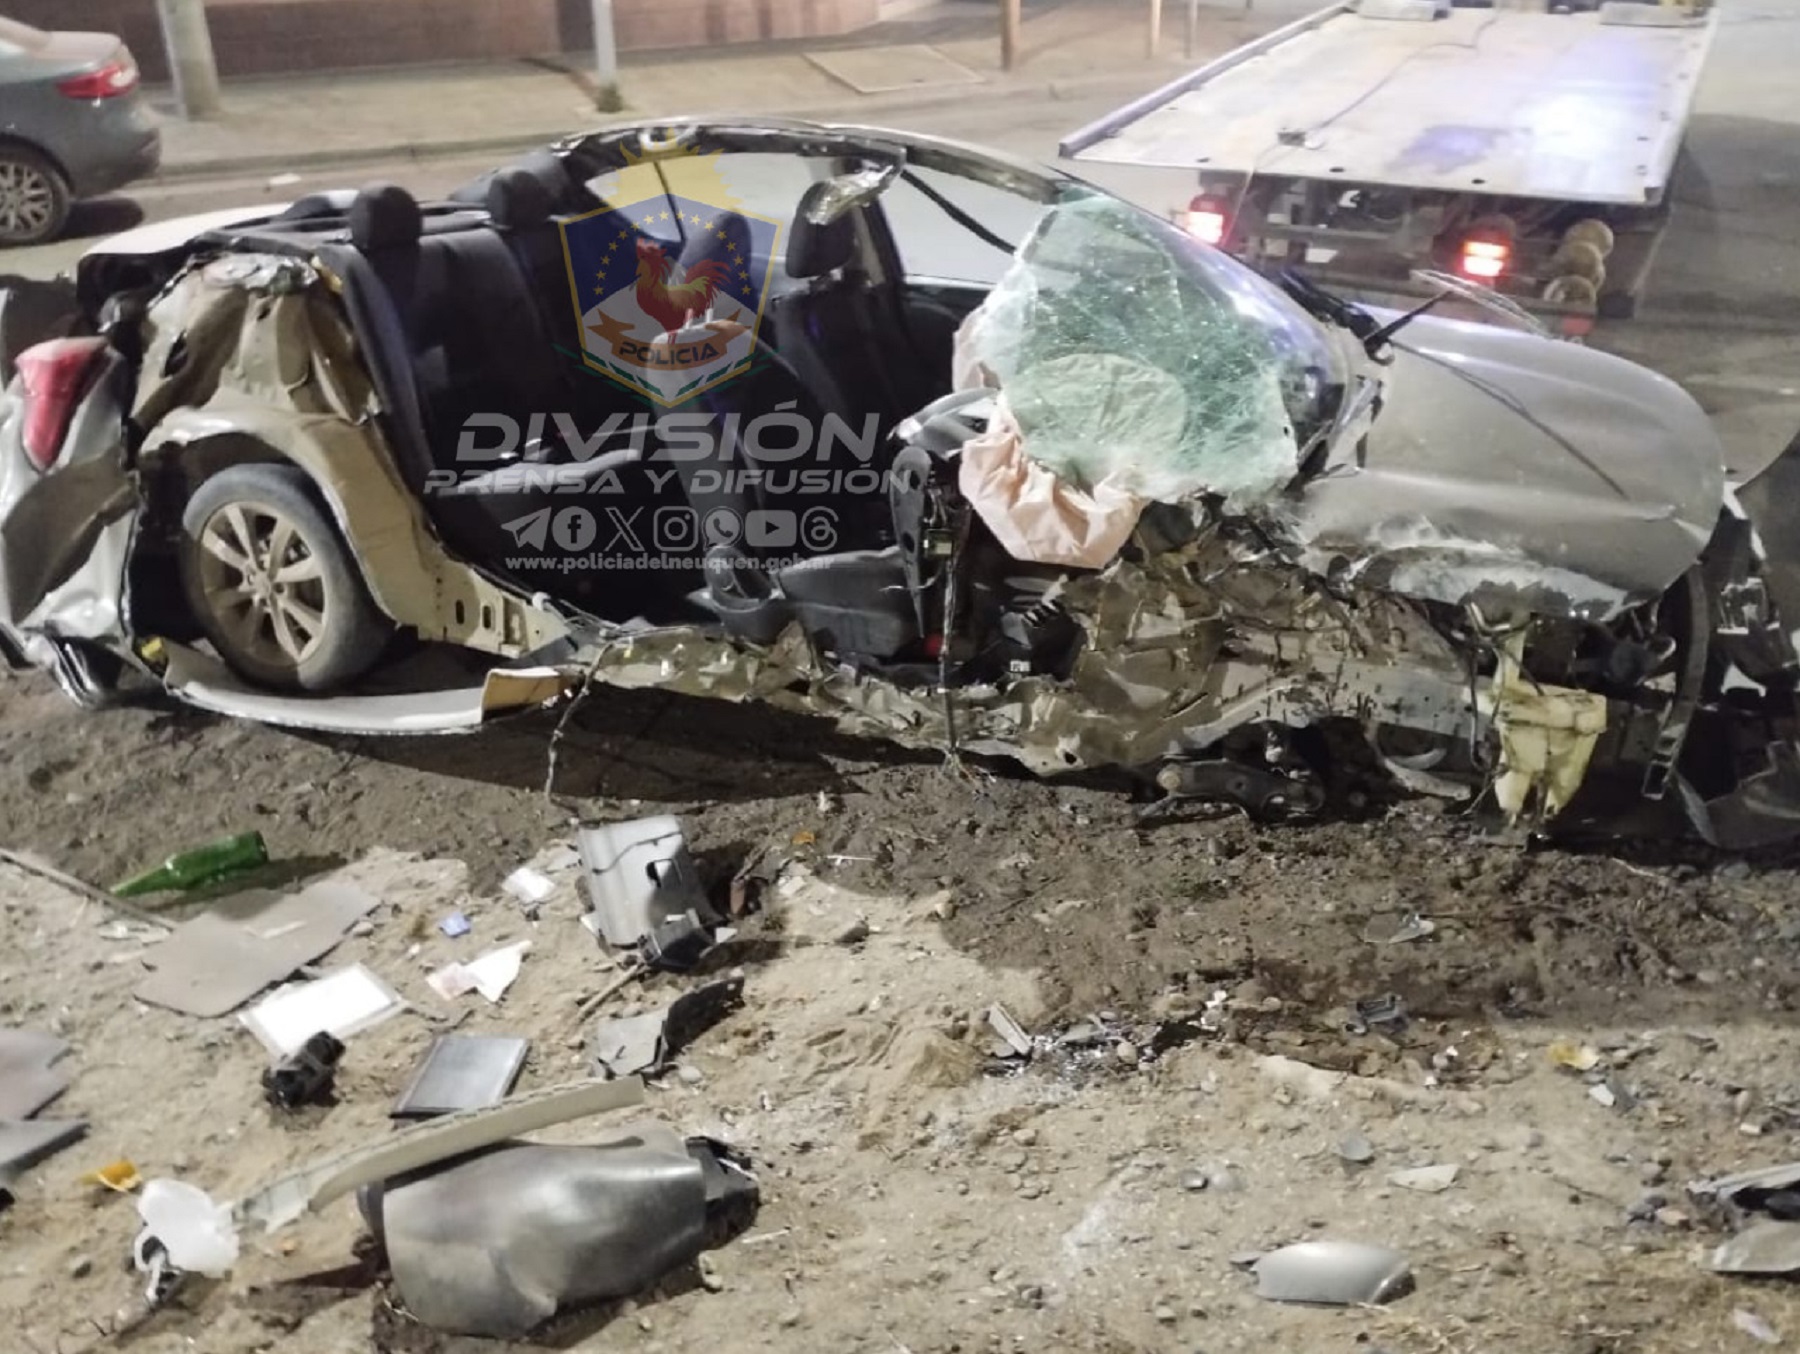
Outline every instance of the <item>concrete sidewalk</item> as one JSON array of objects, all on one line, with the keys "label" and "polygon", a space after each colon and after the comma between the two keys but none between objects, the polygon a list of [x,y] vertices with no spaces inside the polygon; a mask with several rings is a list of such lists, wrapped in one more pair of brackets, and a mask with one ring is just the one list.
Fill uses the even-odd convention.
[{"label": "concrete sidewalk", "polygon": [[[1120,101],[1147,91],[1187,69],[1184,7],[1170,3],[1159,55],[1148,55],[1145,7],[1136,0],[1074,0],[1027,13],[1018,67],[1001,72],[997,23],[947,25],[930,10],[919,14],[915,31],[932,42],[906,42],[909,24],[884,23],[879,44],[816,43],[667,54],[656,60],[627,60],[621,73],[627,118],[730,112],[776,114],[879,123],[884,111],[963,102],[972,105],[968,138],[981,140],[979,104],[1018,97],[1056,98],[1116,90]],[[225,115],[202,123],[178,120],[164,95],[157,100],[165,116],[164,180],[232,174],[295,171],[322,164],[512,149],[539,144],[610,119],[595,108],[590,77],[572,65],[511,63],[237,81],[227,85]],[[1263,3],[1249,13],[1239,0],[1203,0],[1194,48],[1196,62],[1221,54],[1288,18],[1289,5]]]}]

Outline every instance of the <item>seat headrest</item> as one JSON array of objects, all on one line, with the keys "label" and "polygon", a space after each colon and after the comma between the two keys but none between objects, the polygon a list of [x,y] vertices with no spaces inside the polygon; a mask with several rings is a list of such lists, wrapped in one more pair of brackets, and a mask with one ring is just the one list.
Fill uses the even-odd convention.
[{"label": "seat headrest", "polygon": [[554,213],[557,203],[550,187],[537,175],[522,167],[510,167],[497,172],[489,183],[486,199],[487,211],[494,224],[505,230],[514,231],[526,230],[547,223]]},{"label": "seat headrest", "polygon": [[407,190],[395,184],[372,184],[361,190],[350,208],[349,217],[352,242],[361,251],[379,250],[416,243],[423,233],[423,216],[418,203]]},{"label": "seat headrest", "polygon": [[856,255],[856,235],[853,215],[847,213],[826,224],[816,224],[809,219],[809,212],[815,208],[832,185],[820,181],[809,187],[802,198],[790,233],[786,255],[786,271],[792,278],[812,278],[822,276],[849,264]]}]

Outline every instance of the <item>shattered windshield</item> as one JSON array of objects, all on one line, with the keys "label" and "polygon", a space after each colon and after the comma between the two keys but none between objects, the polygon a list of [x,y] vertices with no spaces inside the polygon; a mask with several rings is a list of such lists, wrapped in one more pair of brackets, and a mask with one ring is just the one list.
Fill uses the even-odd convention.
[{"label": "shattered windshield", "polygon": [[1329,420],[1346,380],[1345,361],[1334,339],[1286,297],[1249,270],[1119,199],[1082,189],[1045,214],[1000,282],[969,322],[963,356],[998,381],[1033,460],[1083,487],[1106,483],[1141,497],[1170,501],[1209,492],[1241,504],[1276,492],[1297,474],[1301,446]]}]

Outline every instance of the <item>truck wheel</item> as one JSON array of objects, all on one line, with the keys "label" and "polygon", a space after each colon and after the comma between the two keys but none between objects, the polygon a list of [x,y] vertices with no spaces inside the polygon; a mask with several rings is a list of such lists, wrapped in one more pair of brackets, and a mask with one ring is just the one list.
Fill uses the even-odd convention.
[{"label": "truck wheel", "polygon": [[42,154],[22,146],[0,146],[0,245],[15,246],[41,243],[56,236],[66,223],[71,206],[70,191],[60,172]]},{"label": "truck wheel", "polygon": [[1543,299],[1552,303],[1588,308],[1594,307],[1598,300],[1598,289],[1590,279],[1576,275],[1565,275],[1552,280],[1543,290]]},{"label": "truck wheel", "polygon": [[394,629],[371,600],[358,568],[301,470],[285,465],[254,464],[231,467],[206,480],[189,501],[182,520],[181,570],[186,597],[198,622],[226,664],[257,686],[275,690],[321,692],[341,687],[367,671],[381,657]]}]

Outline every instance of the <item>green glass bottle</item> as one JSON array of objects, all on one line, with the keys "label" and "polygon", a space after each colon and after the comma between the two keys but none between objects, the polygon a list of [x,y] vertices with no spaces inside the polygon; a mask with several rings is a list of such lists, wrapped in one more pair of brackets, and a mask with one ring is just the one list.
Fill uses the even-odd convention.
[{"label": "green glass bottle", "polygon": [[189,890],[230,875],[252,869],[267,863],[269,857],[263,836],[259,832],[235,836],[172,856],[162,865],[116,886],[112,891],[119,897],[130,897],[166,891]]}]

